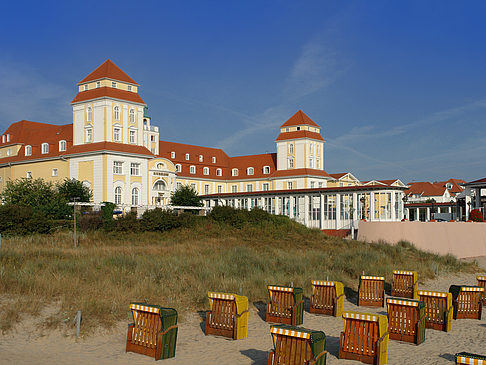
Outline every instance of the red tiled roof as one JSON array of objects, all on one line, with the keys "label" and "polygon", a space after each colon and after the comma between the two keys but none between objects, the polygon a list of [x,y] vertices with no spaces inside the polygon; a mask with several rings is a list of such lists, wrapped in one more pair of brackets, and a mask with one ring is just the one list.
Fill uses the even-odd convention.
[{"label": "red tiled roof", "polygon": [[464,184],[465,182],[464,180],[458,179],[454,179],[452,178],[446,181],[436,182],[439,184],[440,184],[445,187],[448,183],[452,184],[452,188],[450,189],[448,189],[450,193],[457,194],[462,192],[463,190],[459,184]]},{"label": "red tiled roof", "polygon": [[[53,157],[58,156],[65,152],[59,152],[59,141],[65,140],[68,148],[72,145],[72,124],[62,125],[57,125],[45,123],[34,122],[24,120],[11,124],[4,134],[10,134],[10,142],[0,143],[0,147],[18,144],[24,145],[30,145],[32,148],[32,154],[29,156],[25,156],[25,148],[21,147],[17,155],[0,158],[0,163],[14,162],[19,161]],[[49,152],[46,154],[42,154],[42,143],[49,143]]]},{"label": "red tiled roof", "polygon": [[139,85],[123,71],[115,64],[109,59],[108,59],[82,80],[77,85],[91,81],[107,78],[119,81],[130,83],[135,85]]},{"label": "red tiled roof", "polygon": [[[238,171],[238,176],[233,176],[229,176],[229,179],[235,180],[244,179],[252,179],[269,178],[276,170],[277,165],[276,160],[277,156],[276,153],[266,153],[268,154],[249,155],[245,156],[231,157],[229,161],[229,174],[231,175],[231,170],[237,167]],[[268,166],[270,169],[270,174],[264,174],[264,166]],[[248,175],[248,167],[253,167],[254,172],[253,175]]]},{"label": "red tiled roof", "polygon": [[115,88],[107,87],[101,87],[84,91],[80,91],[71,102],[72,104],[83,101],[105,97],[129,101],[145,105],[145,103],[139,95],[138,93],[128,91]]},{"label": "red tiled roof", "polygon": [[331,177],[328,173],[323,170],[322,170],[302,168],[300,169],[293,169],[283,170],[277,171],[271,175],[272,179],[274,177],[281,177],[302,176],[318,176]]},{"label": "red tiled roof", "polygon": [[324,141],[323,137],[318,133],[302,130],[298,131],[286,132],[281,132],[277,138],[276,141],[287,140],[303,138],[309,138]]},{"label": "red tiled roof", "polygon": [[284,127],[302,125],[308,125],[320,128],[317,124],[313,121],[301,110],[299,110],[290,118],[283,124],[282,123],[281,128]]},{"label": "red tiled roof", "polygon": [[334,178],[339,180],[339,179],[348,174],[349,173],[333,173],[328,175]]},{"label": "red tiled roof", "polygon": [[73,146],[69,148],[63,155],[69,155],[83,153],[87,152],[102,151],[111,151],[120,152],[150,156],[154,155],[146,148],[142,146],[133,145],[111,142],[98,142],[94,143],[88,143],[80,145]]},{"label": "red tiled roof", "polygon": [[467,183],[468,184],[482,183],[486,183],[486,178],[482,178],[482,179],[475,180]]},{"label": "red tiled roof", "polygon": [[404,192],[408,195],[413,194],[411,195],[416,195],[416,194],[420,195],[424,197],[429,196],[442,196],[447,189],[441,184],[436,183],[424,182],[415,182],[407,184],[411,187]]}]

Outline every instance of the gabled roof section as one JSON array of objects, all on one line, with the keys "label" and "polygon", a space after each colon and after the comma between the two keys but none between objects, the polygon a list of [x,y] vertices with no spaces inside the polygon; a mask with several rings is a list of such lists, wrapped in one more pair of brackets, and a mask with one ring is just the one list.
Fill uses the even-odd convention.
[{"label": "gabled roof section", "polygon": [[114,63],[109,59],[108,59],[82,80],[78,84],[82,84],[88,82],[106,78],[128,83],[139,86],[140,85],[131,78]]},{"label": "gabled roof section", "polygon": [[419,195],[423,197],[438,196],[443,196],[447,189],[441,184],[426,182],[414,182],[408,184],[410,188],[404,191],[408,195]]},{"label": "gabled roof section", "polygon": [[294,126],[301,125],[308,125],[319,128],[321,127],[312,120],[301,110],[299,110],[290,118],[283,124],[282,123],[281,128],[284,127]]},{"label": "gabled roof section", "polygon": [[319,133],[302,130],[298,131],[286,132],[281,132],[275,141],[290,140],[304,138],[308,138],[323,141],[325,140],[323,138]]},{"label": "gabled roof section", "polygon": [[128,91],[115,88],[107,87],[101,87],[84,91],[80,91],[74,98],[71,103],[72,104],[89,100],[98,99],[104,97],[108,97],[121,100],[124,100],[141,104],[146,105],[142,98],[136,93]]}]

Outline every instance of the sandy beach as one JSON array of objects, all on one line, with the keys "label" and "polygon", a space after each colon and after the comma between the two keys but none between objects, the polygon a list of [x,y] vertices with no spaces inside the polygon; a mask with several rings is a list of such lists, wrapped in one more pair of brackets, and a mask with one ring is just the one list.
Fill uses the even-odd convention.
[{"label": "sandy beach", "polygon": [[[37,324],[40,318],[25,319],[11,331],[0,336],[0,364],[152,364],[154,359],[134,353],[125,353],[125,344],[127,332],[127,323],[121,323],[108,333],[99,333],[80,339],[64,335],[61,331],[40,331]],[[269,329],[270,325],[264,321],[265,303],[252,303],[250,313],[248,338],[236,341],[223,338],[204,335],[204,315],[196,313],[184,316],[185,320],[179,324],[176,358],[164,360],[163,364],[246,364],[262,365],[267,363],[268,352],[272,345]],[[483,310],[483,320],[454,320],[451,332],[443,332],[427,329],[425,342],[419,346],[390,340],[388,358],[388,364],[454,364],[454,353],[464,351],[486,354],[486,314]],[[305,313],[303,327],[324,331],[326,336],[328,356],[327,364],[356,364],[360,362],[337,359],[340,333],[343,329],[343,319]],[[462,284],[475,285],[476,274],[459,274],[457,275],[444,275],[420,285],[419,289],[447,291],[451,284]],[[354,297],[351,301],[345,300],[344,310],[354,310],[372,313],[386,314],[386,308],[374,308],[356,307]],[[477,259],[481,266],[486,269],[486,256]]]}]

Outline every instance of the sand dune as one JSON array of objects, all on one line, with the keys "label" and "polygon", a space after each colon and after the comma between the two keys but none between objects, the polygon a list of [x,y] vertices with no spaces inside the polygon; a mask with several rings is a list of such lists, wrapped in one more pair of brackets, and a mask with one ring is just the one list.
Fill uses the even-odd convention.
[{"label": "sand dune", "polygon": [[[121,323],[108,333],[99,333],[84,339],[78,340],[63,335],[58,330],[41,334],[36,325],[36,319],[22,321],[13,331],[0,337],[0,364],[152,364],[154,360],[145,356],[124,352],[127,330],[127,323]],[[234,341],[223,338],[204,335],[202,317],[197,314],[186,315],[184,322],[180,322],[176,354],[175,358],[163,361],[164,364],[247,364],[262,365],[267,363],[268,351],[272,346],[269,330],[270,325],[264,321],[264,303],[254,303],[250,312],[249,335],[246,339]],[[448,333],[427,329],[425,343],[418,346],[390,340],[388,360],[388,364],[453,364],[455,352],[465,351],[486,354],[486,311],[482,320],[454,320],[452,330]],[[343,330],[343,322],[341,318],[309,314],[304,312],[304,327],[312,329],[322,330],[326,333],[328,356],[327,364],[359,364],[355,361],[337,359],[340,332]],[[419,289],[425,289],[447,291],[451,284],[475,285],[475,274],[445,275],[420,285]],[[346,310],[354,310],[386,314],[386,308],[378,309],[359,307],[347,299],[344,305]],[[486,258],[481,258],[480,263],[486,267]]]}]

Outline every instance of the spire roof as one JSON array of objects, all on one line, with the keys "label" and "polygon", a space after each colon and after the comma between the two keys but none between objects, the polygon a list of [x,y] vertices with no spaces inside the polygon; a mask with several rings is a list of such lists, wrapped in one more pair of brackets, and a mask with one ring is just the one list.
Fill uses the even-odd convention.
[{"label": "spire roof", "polygon": [[108,59],[82,80],[78,84],[86,83],[87,82],[101,79],[106,78],[128,83],[133,84],[138,86],[139,85],[115,64],[109,59]]},{"label": "spire roof", "polygon": [[309,125],[311,126],[320,128],[321,127],[317,124],[306,115],[302,110],[298,110],[295,114],[284,123],[281,127],[286,127],[300,125]]}]

